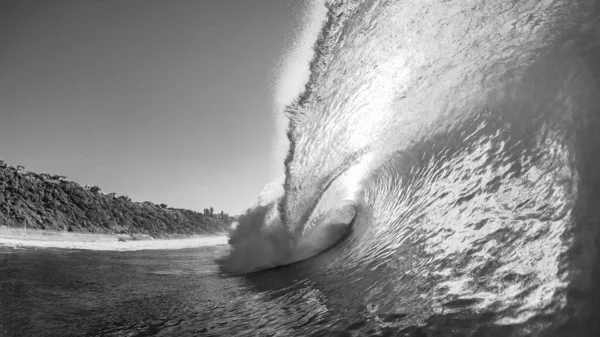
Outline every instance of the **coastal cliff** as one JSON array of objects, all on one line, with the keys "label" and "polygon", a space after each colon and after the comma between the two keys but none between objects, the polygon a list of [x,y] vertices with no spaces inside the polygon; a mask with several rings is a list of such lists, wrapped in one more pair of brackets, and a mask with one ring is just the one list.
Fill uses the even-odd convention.
[{"label": "coastal cliff", "polygon": [[203,234],[215,234],[224,232],[230,221],[228,216],[204,214],[190,210],[169,208],[163,204],[159,205],[149,202],[134,202],[126,196],[117,196],[113,193],[103,194],[98,187],[84,187],[61,176],[55,176],[26,172],[19,167],[16,168],[4,165],[0,169],[0,226],[20,228],[87,233],[128,234],[145,234],[157,238],[179,237]]}]

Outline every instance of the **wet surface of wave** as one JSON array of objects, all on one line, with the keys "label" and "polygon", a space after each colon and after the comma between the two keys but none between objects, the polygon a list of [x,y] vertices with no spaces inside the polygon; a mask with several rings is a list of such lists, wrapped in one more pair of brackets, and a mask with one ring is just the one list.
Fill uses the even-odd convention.
[{"label": "wet surface of wave", "polygon": [[[353,303],[356,315],[401,315],[402,323],[381,323],[387,327],[429,326],[431,318],[470,317],[472,328],[456,328],[469,336],[480,323],[509,335],[555,333],[586,335],[597,328],[598,292],[592,285],[598,278],[597,251],[600,214],[594,205],[599,203],[600,127],[599,93],[600,71],[600,27],[596,1],[456,2],[412,1],[330,1],[328,17],[317,43],[307,90],[288,108],[290,151],[286,160],[285,193],[268,208],[272,215],[260,225],[252,224],[258,232],[276,223],[285,248],[273,253],[287,255],[338,201],[350,198],[358,207],[349,236],[336,247],[309,261],[311,280],[321,277],[334,284],[337,276],[350,283],[334,292],[343,298],[357,296]],[[233,242],[233,253],[245,250]],[[275,256],[273,265],[284,263]]]}]

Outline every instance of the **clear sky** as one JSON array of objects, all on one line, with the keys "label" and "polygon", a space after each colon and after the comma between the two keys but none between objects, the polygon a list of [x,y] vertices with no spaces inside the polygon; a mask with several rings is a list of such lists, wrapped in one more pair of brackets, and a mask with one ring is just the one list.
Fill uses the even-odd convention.
[{"label": "clear sky", "polygon": [[2,0],[0,4],[0,157],[13,166],[22,165],[34,172],[61,174],[81,184],[98,185],[105,191],[128,195],[138,202],[147,200],[175,207],[200,210],[209,206],[235,214],[248,206],[266,184],[280,174],[271,153],[274,129],[273,85],[277,67],[302,21],[302,2],[287,0],[117,0],[110,1],[74,0]]}]

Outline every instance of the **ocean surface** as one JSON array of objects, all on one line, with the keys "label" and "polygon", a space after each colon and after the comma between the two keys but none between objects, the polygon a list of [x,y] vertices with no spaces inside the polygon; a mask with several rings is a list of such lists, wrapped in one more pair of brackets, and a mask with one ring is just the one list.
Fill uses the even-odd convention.
[{"label": "ocean surface", "polygon": [[[228,245],[174,251],[98,252],[29,250],[5,251],[0,256],[0,333],[9,336],[153,336],[600,336],[600,3],[588,0],[458,1],[332,1],[316,46],[306,90],[287,107],[289,148],[281,192],[255,206],[236,223]],[[306,257],[304,246],[322,253],[291,265],[294,256]],[[353,206],[351,223],[333,216]],[[328,228],[346,226],[341,239]]]}]

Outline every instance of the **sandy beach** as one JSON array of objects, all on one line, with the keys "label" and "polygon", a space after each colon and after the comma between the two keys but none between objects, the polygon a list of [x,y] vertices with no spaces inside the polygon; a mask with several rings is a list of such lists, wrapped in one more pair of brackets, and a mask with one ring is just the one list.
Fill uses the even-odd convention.
[{"label": "sandy beach", "polygon": [[7,247],[18,248],[23,247],[52,248],[98,250],[131,251],[142,250],[178,249],[227,244],[227,235],[198,236],[190,238],[180,239],[149,239],[133,240],[131,236],[100,234],[91,234],[34,230],[23,229],[0,226],[0,247]]}]

